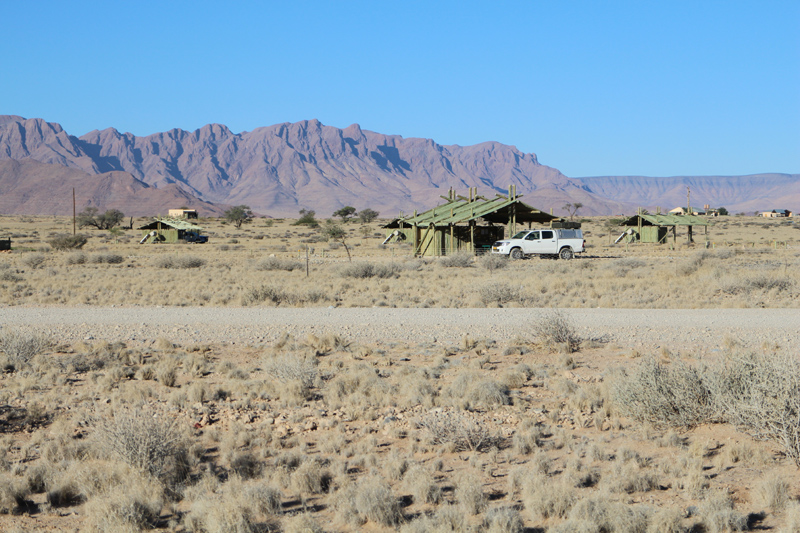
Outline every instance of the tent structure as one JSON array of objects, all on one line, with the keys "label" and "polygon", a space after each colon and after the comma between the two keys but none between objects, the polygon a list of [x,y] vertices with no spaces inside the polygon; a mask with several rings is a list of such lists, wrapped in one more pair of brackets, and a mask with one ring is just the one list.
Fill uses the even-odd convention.
[{"label": "tent structure", "polygon": [[185,240],[189,237],[197,237],[204,228],[194,225],[182,219],[158,218],[153,221],[139,228],[144,231],[140,244],[148,243],[176,243],[180,241]]},{"label": "tent structure", "polygon": [[709,222],[705,219],[696,215],[660,214],[646,214],[641,212],[619,224],[630,228],[621,234],[614,243],[622,241],[629,242],[656,243],[660,244],[666,242],[671,228],[674,243],[677,239],[677,226],[687,226],[687,238],[689,242],[693,242],[693,226],[704,226],[707,235]]},{"label": "tent structure", "polygon": [[506,234],[510,236],[516,233],[519,225],[538,223],[549,223],[557,218],[520,201],[521,195],[516,195],[516,187],[511,185],[508,196],[497,194],[493,200],[477,195],[477,188],[470,188],[467,197],[458,195],[451,189],[445,199],[446,203],[421,213],[396,219],[383,226],[390,230],[384,243],[395,240],[411,242],[416,256],[435,256],[446,255],[461,251],[480,253],[490,249],[492,243],[503,238]]}]

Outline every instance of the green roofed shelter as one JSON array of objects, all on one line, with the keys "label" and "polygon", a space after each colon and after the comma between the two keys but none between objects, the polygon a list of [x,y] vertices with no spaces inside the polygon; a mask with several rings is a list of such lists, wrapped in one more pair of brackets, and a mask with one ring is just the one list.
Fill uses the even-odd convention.
[{"label": "green roofed shelter", "polygon": [[516,233],[518,224],[549,223],[557,218],[520,201],[515,187],[511,185],[508,196],[498,194],[493,200],[477,195],[477,188],[470,188],[468,197],[456,195],[454,190],[450,190],[445,203],[421,213],[395,219],[383,226],[390,230],[385,243],[394,240],[406,240],[412,244],[416,256],[433,256],[446,255],[460,251],[479,253],[488,250],[495,241],[503,239],[508,227],[508,237]]},{"label": "green roofed shelter", "polygon": [[671,228],[673,236],[673,242],[677,241],[677,226],[687,226],[687,238],[689,242],[693,242],[693,234],[692,227],[697,226],[704,226],[707,235],[709,224],[708,220],[698,215],[662,214],[648,214],[640,213],[621,222],[619,226],[627,226],[631,228],[623,233],[616,241],[651,243],[656,243],[660,244],[666,242]]},{"label": "green roofed shelter", "polygon": [[202,227],[192,224],[185,219],[163,218],[158,218],[138,228],[143,231],[142,239],[139,244],[150,243],[175,243],[186,240],[194,240],[199,236],[203,229]]}]

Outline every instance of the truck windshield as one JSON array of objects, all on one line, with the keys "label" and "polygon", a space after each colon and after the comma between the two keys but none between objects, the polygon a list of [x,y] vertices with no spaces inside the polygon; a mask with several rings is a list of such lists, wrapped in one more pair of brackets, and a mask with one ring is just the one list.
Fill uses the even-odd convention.
[{"label": "truck windshield", "polygon": [[522,239],[525,237],[528,232],[527,231],[523,231],[516,234],[511,238],[514,239]]}]

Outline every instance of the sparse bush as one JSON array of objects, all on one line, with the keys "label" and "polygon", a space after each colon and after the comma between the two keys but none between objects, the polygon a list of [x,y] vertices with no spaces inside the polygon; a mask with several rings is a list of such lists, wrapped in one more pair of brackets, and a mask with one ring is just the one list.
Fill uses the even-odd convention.
[{"label": "sparse bush", "polygon": [[479,289],[479,295],[480,299],[485,305],[492,304],[505,304],[514,301],[519,301],[522,297],[522,292],[520,287],[516,285],[512,285],[504,282],[496,282],[485,285]]},{"label": "sparse bush", "polygon": [[577,350],[580,344],[581,340],[570,317],[564,311],[560,310],[554,309],[541,316],[537,326],[539,338],[543,343],[552,347],[559,346],[563,346],[570,352]]},{"label": "sparse bush", "polygon": [[494,508],[488,511],[485,516],[483,521],[482,530],[486,533],[522,533],[524,530],[524,523],[520,515],[519,511],[511,507],[504,507],[502,508]]},{"label": "sparse bush", "polygon": [[443,267],[450,268],[467,268],[472,266],[474,258],[474,254],[471,252],[455,252],[440,259],[439,262]]},{"label": "sparse bush", "polygon": [[339,269],[339,274],[344,277],[359,279],[363,279],[375,277],[384,279],[385,278],[397,277],[402,268],[398,265],[394,264],[379,264],[364,262],[358,262],[346,265]]},{"label": "sparse bush", "polygon": [[107,254],[102,253],[98,254],[91,255],[90,261],[93,263],[102,264],[119,264],[124,262],[124,257],[120,255],[116,254]]},{"label": "sparse bush", "polygon": [[484,494],[481,480],[479,476],[472,474],[463,474],[458,480],[455,492],[456,499],[461,509],[468,515],[476,515],[482,512],[486,508],[488,501],[486,494]]},{"label": "sparse bush", "polygon": [[0,473],[0,513],[6,514],[11,512],[18,508],[26,506],[25,501],[30,492],[30,490],[24,478],[5,473]]},{"label": "sparse bush", "polygon": [[8,358],[11,365],[28,364],[33,357],[45,351],[51,346],[52,342],[49,336],[39,333],[10,330],[0,333],[0,349]]},{"label": "sparse bush", "polygon": [[300,382],[304,388],[311,388],[317,376],[317,359],[297,354],[284,354],[282,355],[270,358],[264,360],[263,365],[264,370],[272,377],[282,383],[287,383],[293,381]]},{"label": "sparse bush", "polygon": [[24,255],[21,261],[27,267],[35,269],[40,267],[44,263],[46,258],[44,254],[40,253],[29,253]]},{"label": "sparse bush", "polygon": [[659,424],[685,427],[692,426],[708,421],[713,413],[713,401],[707,385],[702,378],[702,372],[679,361],[675,362],[668,366],[661,363],[654,357],[647,357],[629,374],[615,382],[613,386],[613,394],[615,402],[623,413],[638,420]]},{"label": "sparse bush", "polygon": [[182,269],[199,268],[205,265],[206,261],[204,259],[192,256],[162,256],[157,258],[154,265],[158,268],[175,269]]},{"label": "sparse bush", "polygon": [[53,248],[53,249],[63,251],[63,250],[78,249],[82,248],[88,241],[88,237],[82,234],[71,235],[67,234],[61,234],[53,237],[46,242]]},{"label": "sparse bush", "polygon": [[269,285],[262,285],[262,286],[249,289],[242,297],[242,301],[243,305],[251,305],[263,302],[271,302],[277,305],[287,300],[289,295],[282,289],[278,287]]},{"label": "sparse bush", "polygon": [[378,477],[366,477],[358,483],[354,502],[356,513],[365,519],[380,524],[390,526],[396,525],[400,520],[402,516],[399,503],[386,482]]},{"label": "sparse bush", "polygon": [[113,488],[108,492],[91,499],[86,505],[86,514],[93,531],[100,533],[132,532],[155,528],[163,503],[161,487],[144,479],[138,479],[134,481],[130,480]]},{"label": "sparse bush", "polygon": [[498,438],[495,432],[491,430],[487,424],[475,418],[455,412],[445,411],[436,413],[431,413],[421,419],[418,424],[422,428],[428,431],[432,444],[452,444],[456,450],[484,451],[496,445]]},{"label": "sparse bush", "polygon": [[427,468],[421,465],[412,465],[405,475],[404,484],[414,499],[414,503],[425,503],[436,504],[440,502],[442,498],[442,490],[436,482],[432,472]]},{"label": "sparse bush", "polygon": [[167,421],[143,409],[133,410],[125,409],[116,411],[112,419],[98,421],[97,430],[97,441],[102,451],[110,455],[115,456],[137,469],[165,481],[181,480],[185,472],[186,450],[183,439],[174,422]]},{"label": "sparse bush", "polygon": [[69,265],[85,264],[87,261],[87,257],[85,253],[81,252],[76,252],[68,255],[65,262]]},{"label": "sparse bush", "polygon": [[699,507],[699,514],[706,532],[711,533],[718,533],[738,531],[744,531],[747,527],[747,517],[744,515],[735,511],[733,502],[728,495],[718,492],[708,496]]},{"label": "sparse bush", "polygon": [[478,261],[479,266],[489,271],[490,273],[494,271],[506,268],[509,263],[507,256],[496,254],[487,253],[480,257]]},{"label": "sparse bush", "polygon": [[784,277],[761,275],[739,278],[723,282],[720,286],[719,290],[724,294],[732,295],[745,294],[758,290],[764,291],[775,290],[779,292],[787,291],[792,288],[794,284],[794,280],[788,277]]},{"label": "sparse bush", "polygon": [[269,257],[259,261],[256,265],[256,269],[262,271],[270,271],[281,270],[286,271],[301,270],[305,268],[305,264],[301,261],[276,257]]}]

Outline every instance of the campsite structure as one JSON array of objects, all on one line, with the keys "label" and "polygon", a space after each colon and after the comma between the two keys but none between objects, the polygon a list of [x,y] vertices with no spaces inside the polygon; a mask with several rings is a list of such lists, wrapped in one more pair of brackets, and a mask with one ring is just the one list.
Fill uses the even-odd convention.
[{"label": "campsite structure", "polygon": [[168,209],[168,216],[171,218],[198,219],[198,212],[194,209],[180,208],[178,209]]},{"label": "campsite structure", "polygon": [[621,241],[630,243],[635,242],[660,244],[667,242],[671,229],[673,238],[673,243],[677,241],[677,226],[687,226],[687,242],[693,242],[693,226],[703,226],[707,236],[709,221],[698,215],[659,214],[649,214],[640,209],[636,215],[625,220],[619,224],[629,228],[618,237],[615,244]]},{"label": "campsite structure", "polygon": [[511,185],[507,196],[498,194],[492,200],[478,195],[477,188],[469,188],[468,197],[457,195],[453,189],[448,192],[448,196],[441,196],[447,202],[422,213],[394,219],[383,227],[390,230],[384,243],[395,241],[406,241],[411,243],[416,256],[440,256],[462,251],[477,253],[487,252],[495,241],[515,234],[520,226],[536,223],[544,224],[559,219],[520,201],[521,195],[516,194],[516,187]]},{"label": "campsite structure", "polygon": [[203,228],[192,224],[185,220],[168,218],[158,218],[138,229],[145,231],[139,244],[152,243],[176,243],[181,241],[196,242]]}]

